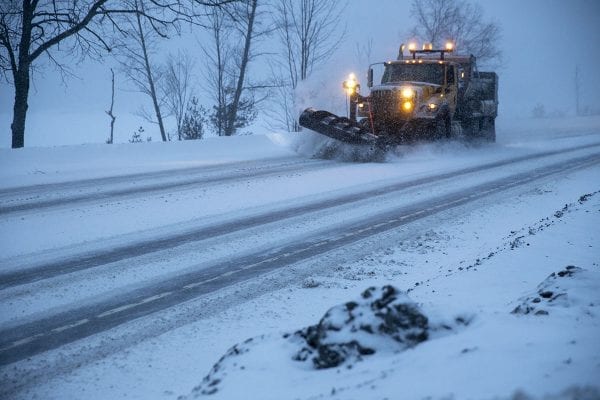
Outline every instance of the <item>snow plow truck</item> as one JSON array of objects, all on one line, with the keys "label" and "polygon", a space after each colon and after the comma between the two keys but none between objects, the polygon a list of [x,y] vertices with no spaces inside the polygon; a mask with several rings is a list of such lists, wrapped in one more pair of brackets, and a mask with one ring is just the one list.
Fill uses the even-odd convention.
[{"label": "snow plow truck", "polygon": [[[364,97],[360,93],[360,86],[353,73],[343,84],[349,99],[348,117],[337,116],[327,111],[308,108],[299,116],[299,125],[343,142],[384,148],[394,145],[446,138],[459,138],[495,141],[495,120],[498,108],[498,75],[494,72],[483,72],[478,70],[475,56],[461,56],[453,54],[454,44],[448,41],[443,49],[434,49],[431,43],[418,50],[415,44],[408,44],[408,54],[405,54],[405,46],[401,44],[397,60],[370,64],[367,75],[370,94]],[[384,67],[380,82],[374,85],[374,66]]]}]

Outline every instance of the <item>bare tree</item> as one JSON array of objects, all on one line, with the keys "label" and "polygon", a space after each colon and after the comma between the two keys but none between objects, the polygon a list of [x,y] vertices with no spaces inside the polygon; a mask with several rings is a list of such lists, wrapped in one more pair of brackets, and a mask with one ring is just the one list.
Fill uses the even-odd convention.
[{"label": "bare tree", "polygon": [[106,113],[110,118],[110,135],[108,140],[107,141],[108,144],[112,144],[114,140],[114,125],[116,118],[114,114],[113,113],[114,99],[115,95],[115,76],[114,71],[111,67],[111,101],[109,110],[106,111]]},{"label": "bare tree", "polygon": [[175,55],[170,54],[167,59],[165,67],[163,71],[163,77],[160,87],[165,103],[167,110],[175,119],[178,140],[182,140],[182,124],[187,106],[193,94],[192,71],[194,67],[194,60],[186,53],[180,51]]},{"label": "bare tree", "polygon": [[211,122],[218,136],[224,135],[225,129],[226,112],[228,100],[228,89],[231,85],[228,73],[229,61],[233,58],[233,50],[230,39],[232,30],[229,24],[228,13],[221,9],[213,9],[208,16],[210,23],[208,27],[210,38],[208,45],[202,44],[201,47],[205,57],[205,67],[203,71],[205,84],[205,88],[214,103],[211,118]]},{"label": "bare tree", "polygon": [[498,46],[502,28],[495,22],[485,20],[482,7],[467,0],[413,0],[411,7],[411,14],[415,19],[415,25],[412,30],[412,34],[419,39],[441,46],[443,41],[450,40],[454,41],[457,50],[474,55],[482,62],[490,63],[497,63],[501,61],[502,53]]},{"label": "bare tree", "polygon": [[160,11],[159,15],[153,15],[128,7],[128,3],[122,0],[2,0],[0,4],[0,69],[6,78],[14,87],[13,121],[11,125],[12,135],[12,148],[24,147],[25,124],[28,107],[28,100],[32,69],[44,54],[51,63],[61,69],[65,68],[52,53],[57,50],[66,51],[81,57],[100,55],[101,50],[111,50],[110,38],[113,32],[121,32],[118,15],[135,15],[151,24],[154,29],[179,19],[192,21],[195,16],[194,6],[207,4],[213,7],[219,7],[234,0],[151,0],[147,2]]},{"label": "bare tree", "polygon": [[9,0],[0,3],[0,45],[2,49],[0,56],[0,65],[6,78],[13,83],[15,92],[14,100],[12,129],[12,148],[19,148],[24,146],[25,123],[28,106],[28,99],[30,84],[30,73],[35,62],[45,53],[51,61],[59,65],[55,58],[48,51],[68,38],[76,38],[70,44],[68,50],[86,52],[95,50],[99,47],[108,47],[95,23],[108,11],[106,7],[107,0],[88,2],[71,1]]},{"label": "bare tree", "polygon": [[225,128],[224,132],[226,136],[230,136],[234,134],[238,128],[237,123],[239,122],[238,113],[241,108],[247,108],[253,101],[241,103],[246,78],[246,74],[251,56],[250,52],[254,33],[254,24],[256,16],[257,4],[257,0],[246,0],[240,9],[236,10],[237,21],[238,21],[237,27],[243,40],[244,44],[240,54],[238,68],[236,68],[237,76],[237,80],[231,103],[227,108]]},{"label": "bare tree", "polygon": [[144,0],[131,0],[129,7],[136,11],[121,24],[122,39],[119,44],[117,60],[120,62],[122,71],[134,85],[138,91],[148,96],[152,102],[153,117],[142,108],[141,114],[147,120],[158,125],[162,141],[167,141],[167,137],[161,108],[162,104],[157,89],[157,77],[161,76],[151,59],[157,49],[157,43],[159,39],[168,37],[169,29],[172,28],[172,24],[157,25],[142,19],[141,15],[150,12],[156,11],[152,3],[145,5]]},{"label": "bare tree", "polygon": [[225,126],[225,112],[227,105],[227,85],[229,85],[227,73],[227,60],[231,59],[233,50],[230,43],[229,38],[231,31],[226,24],[227,22],[227,13],[222,9],[212,9],[208,16],[210,37],[212,46],[202,45],[201,47],[205,57],[205,66],[204,73],[205,89],[210,95],[215,104],[213,108],[215,112],[212,118],[212,121],[217,134],[220,136],[224,134]]},{"label": "bare tree", "polygon": [[234,135],[237,130],[249,124],[256,116],[255,106],[262,99],[256,99],[255,91],[265,88],[264,84],[251,84],[248,76],[249,64],[260,54],[254,51],[255,43],[263,36],[269,33],[269,27],[264,27],[259,20],[264,19],[263,13],[259,12],[259,2],[255,0],[244,0],[221,10],[213,10],[209,18],[211,22],[209,30],[211,39],[208,45],[202,46],[205,57],[205,74],[206,88],[215,103],[211,119],[218,135]]},{"label": "bare tree", "polygon": [[276,83],[280,85],[278,103],[282,105],[282,110],[285,115],[283,119],[289,131],[300,131],[297,119],[298,111],[294,97],[294,93],[300,81],[306,80],[315,68],[325,62],[337,48],[345,35],[345,30],[340,29],[339,25],[343,4],[338,0],[278,0],[275,5],[274,14],[277,32],[282,46],[282,50],[280,59],[273,68],[276,75]]}]

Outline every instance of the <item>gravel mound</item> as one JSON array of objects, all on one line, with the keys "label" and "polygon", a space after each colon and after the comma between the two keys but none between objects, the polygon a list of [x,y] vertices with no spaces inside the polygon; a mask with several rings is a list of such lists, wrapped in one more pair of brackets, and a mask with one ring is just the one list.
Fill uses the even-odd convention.
[{"label": "gravel mound", "polygon": [[315,368],[319,369],[336,367],[347,361],[358,360],[363,356],[370,355],[376,352],[378,348],[393,346],[397,350],[404,350],[428,339],[428,319],[408,296],[392,286],[387,285],[380,288],[370,287],[362,293],[360,298],[332,308],[326,312],[317,325],[310,326],[294,333],[295,338],[302,344],[302,348],[293,356],[294,360],[301,361],[311,360]]},{"label": "gravel mound", "polygon": [[527,296],[520,299],[520,304],[516,306],[512,313],[518,314],[548,315],[552,307],[560,306],[561,307],[568,307],[570,304],[569,292],[572,287],[572,280],[579,277],[586,270],[570,265],[563,270],[551,274],[543,282],[538,285],[536,293],[533,295]]}]

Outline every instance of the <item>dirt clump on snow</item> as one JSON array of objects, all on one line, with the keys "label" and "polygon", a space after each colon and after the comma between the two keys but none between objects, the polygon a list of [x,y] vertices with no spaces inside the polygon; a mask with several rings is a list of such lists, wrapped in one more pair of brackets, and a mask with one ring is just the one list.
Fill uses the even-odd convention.
[{"label": "dirt clump on snow", "polygon": [[574,288],[570,280],[578,278],[583,274],[585,270],[575,266],[570,265],[561,271],[552,273],[542,282],[538,286],[535,294],[523,297],[519,300],[520,304],[515,307],[512,312],[514,314],[548,315],[552,307],[560,306],[567,307],[570,305],[570,291],[572,292]]},{"label": "dirt clump on snow", "polygon": [[[418,305],[403,292],[390,285],[379,287],[370,287],[361,293],[358,298],[330,308],[316,325],[312,325],[292,333],[262,335],[235,345],[226,352],[188,397],[180,397],[181,400],[219,393],[227,398],[239,398],[232,394],[237,389],[239,382],[248,382],[269,371],[279,370],[294,366],[302,370],[309,368],[320,370],[337,367],[353,368],[354,364],[364,357],[379,352],[399,352],[468,325],[471,319],[463,316],[456,317],[450,322],[437,318],[428,318]],[[224,381],[230,382],[224,386]]]},{"label": "dirt clump on snow", "polygon": [[336,367],[347,361],[359,359],[363,356],[375,353],[378,348],[390,346],[390,341],[394,342],[395,348],[399,350],[414,346],[428,339],[428,319],[408,296],[390,285],[379,288],[371,287],[364,291],[359,299],[329,309],[317,324],[295,332],[294,336],[304,345],[293,358],[298,361],[312,361],[315,368],[319,369]]}]

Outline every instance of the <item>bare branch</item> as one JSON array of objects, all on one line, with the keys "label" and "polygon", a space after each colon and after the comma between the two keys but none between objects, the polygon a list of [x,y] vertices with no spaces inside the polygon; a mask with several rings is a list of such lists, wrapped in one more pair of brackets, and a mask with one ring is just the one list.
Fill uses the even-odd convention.
[{"label": "bare branch", "polygon": [[417,38],[438,45],[447,40],[454,40],[457,51],[475,55],[482,62],[501,62],[502,54],[498,46],[501,30],[500,26],[494,22],[484,20],[483,10],[479,4],[472,3],[467,0],[413,0],[411,7],[411,14],[415,19],[416,23],[412,30],[412,34]]},{"label": "bare branch", "polygon": [[276,106],[283,111],[285,116],[286,128],[291,131],[296,131],[300,129],[297,120],[296,102],[294,93],[300,82],[305,80],[334,53],[339,46],[345,35],[345,28],[340,27],[341,14],[346,5],[338,0],[306,0],[302,1],[288,0],[276,0],[274,10],[276,29],[281,45],[280,59],[273,61],[272,68],[278,76],[276,78],[278,85]]},{"label": "bare branch", "polygon": [[43,43],[29,55],[29,61],[31,62],[48,49],[65,39],[76,34],[87,26],[92,20],[96,16],[102,13],[102,6],[108,0],[99,0],[94,2],[84,17],[70,28],[60,33]]}]

